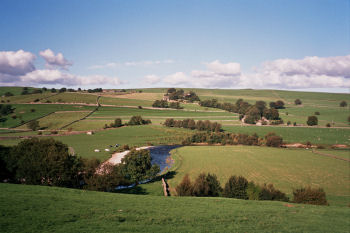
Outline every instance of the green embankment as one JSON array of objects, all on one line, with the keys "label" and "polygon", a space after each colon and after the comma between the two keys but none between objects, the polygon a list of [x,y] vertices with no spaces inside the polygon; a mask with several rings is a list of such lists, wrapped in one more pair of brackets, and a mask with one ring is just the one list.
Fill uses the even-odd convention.
[{"label": "green embankment", "polygon": [[161,197],[145,195],[129,195],[87,191],[50,187],[24,185],[0,184],[0,208],[1,214],[0,223],[1,231],[6,232],[347,232],[350,227],[349,217],[350,211],[348,207],[300,205],[280,202],[260,201],[248,201],[222,198],[170,197]]}]

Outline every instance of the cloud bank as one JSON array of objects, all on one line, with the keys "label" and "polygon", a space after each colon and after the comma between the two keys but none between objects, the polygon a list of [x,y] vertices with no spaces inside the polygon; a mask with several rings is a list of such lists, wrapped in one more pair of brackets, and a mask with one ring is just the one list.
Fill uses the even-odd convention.
[{"label": "cloud bank", "polygon": [[171,74],[159,79],[158,83],[168,85],[182,87],[217,88],[285,88],[290,89],[313,88],[350,88],[350,55],[345,56],[327,57],[306,57],[302,59],[279,59],[262,63],[260,67],[254,71],[249,73],[245,73],[241,71],[240,64],[235,62],[223,63],[217,60],[206,64],[206,70],[193,70],[187,74],[183,72],[178,72]]},{"label": "cloud bank", "polygon": [[22,50],[14,51],[0,51],[0,85],[21,85],[26,86],[31,85],[35,86],[40,85],[64,85],[68,86],[103,85],[119,85],[123,83],[118,77],[110,77],[102,75],[90,75],[86,76],[76,75],[67,72],[68,67],[73,64],[66,59],[65,59],[62,53],[55,54],[52,50],[46,49],[38,54],[44,59],[46,63],[45,65],[47,69],[36,69],[34,62],[36,58],[34,54]]},{"label": "cloud bank", "polygon": [[161,65],[166,64],[170,64],[174,63],[174,61],[170,59],[166,60],[162,60],[150,61],[132,61],[121,63],[114,62],[110,62],[105,64],[99,65],[94,65],[89,67],[89,69],[105,69],[109,68],[126,67],[131,67],[142,66]]},{"label": "cloud bank", "polygon": [[64,58],[62,53],[57,53],[57,55],[55,55],[53,51],[51,49],[47,49],[43,51],[38,52],[40,53],[38,54],[43,58],[45,59],[46,63],[47,64],[45,64],[47,68],[52,69],[56,68],[69,69],[67,68],[73,64]]}]

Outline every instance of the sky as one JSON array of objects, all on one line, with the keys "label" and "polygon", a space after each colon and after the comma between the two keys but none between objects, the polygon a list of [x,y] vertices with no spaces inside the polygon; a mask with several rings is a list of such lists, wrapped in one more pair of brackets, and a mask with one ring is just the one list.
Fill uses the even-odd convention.
[{"label": "sky", "polygon": [[241,88],[302,90],[350,93],[350,0],[304,0],[300,1],[272,0],[210,0],[145,1],[89,0],[56,0],[0,0],[0,86],[11,86],[15,85],[41,87],[122,88],[173,87],[214,88],[236,89]]}]

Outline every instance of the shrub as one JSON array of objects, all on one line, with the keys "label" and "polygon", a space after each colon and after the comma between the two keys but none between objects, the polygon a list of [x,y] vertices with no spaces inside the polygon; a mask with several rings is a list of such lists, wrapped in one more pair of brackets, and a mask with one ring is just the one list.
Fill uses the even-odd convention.
[{"label": "shrub", "polygon": [[222,189],[218,180],[215,174],[210,174],[209,172],[206,176],[205,173],[201,173],[197,178],[194,183],[193,186],[193,195],[196,196],[200,196],[204,197],[206,196],[210,196],[214,197],[215,196],[219,196],[222,190]]},{"label": "shrub", "polygon": [[313,114],[316,115],[320,115],[320,112],[317,111]]},{"label": "shrub", "polygon": [[14,94],[10,92],[6,92],[4,95],[5,97],[9,97],[14,95]]},{"label": "shrub", "polygon": [[33,109],[30,109],[31,112],[35,112],[37,110]]},{"label": "shrub", "polygon": [[248,198],[247,193],[248,182],[247,179],[241,176],[237,177],[238,176],[231,176],[225,185],[223,196],[230,198],[246,199]]},{"label": "shrub", "polygon": [[274,188],[273,184],[267,184],[269,185],[263,184],[265,185],[261,187],[261,191],[259,195],[259,199],[262,200],[266,200],[283,201],[289,201],[289,199],[286,195],[286,194],[277,189]]},{"label": "shrub", "polygon": [[293,126],[297,126],[297,123],[295,122],[294,121]]},{"label": "shrub", "polygon": [[143,107],[142,106],[138,106],[138,109],[143,109]]},{"label": "shrub", "polygon": [[39,123],[37,120],[32,120],[34,121],[30,121],[27,126],[28,128],[34,131],[40,128]]},{"label": "shrub", "polygon": [[346,107],[347,106],[347,102],[343,100],[343,101],[340,102],[340,107]]},{"label": "shrub", "polygon": [[307,125],[311,126],[318,125],[318,118],[315,116],[309,116],[307,120]]},{"label": "shrub", "polygon": [[17,115],[12,115],[11,118],[16,119],[17,119]]},{"label": "shrub", "polygon": [[186,174],[179,185],[178,186],[177,185],[175,189],[178,196],[191,196],[192,194],[193,187],[188,174]]},{"label": "shrub", "polygon": [[279,146],[283,145],[283,138],[274,134],[275,133],[268,133],[265,137],[266,142],[266,146],[273,147],[281,147]]},{"label": "shrub", "polygon": [[297,189],[293,190],[293,202],[298,203],[308,204],[319,205],[328,205],[328,203],[326,199],[326,194],[322,188],[313,188],[309,187],[303,188],[304,187]]},{"label": "shrub", "polygon": [[295,105],[301,105],[302,103],[303,102],[299,99],[297,99],[294,101]]},{"label": "shrub", "polygon": [[122,126],[122,120],[120,118],[116,118],[112,127],[117,127],[115,128],[120,127]]},{"label": "shrub", "polygon": [[249,200],[260,200],[260,194],[261,190],[260,186],[254,184],[254,182],[249,182],[248,184],[247,191],[247,195]]},{"label": "shrub", "polygon": [[42,132],[40,131],[39,130],[38,135],[42,135]]},{"label": "shrub", "polygon": [[287,126],[291,125],[291,121],[288,121],[287,124]]},{"label": "shrub", "polygon": [[133,116],[129,121],[127,124],[130,125],[137,125],[150,124],[151,122],[151,120],[145,120],[140,116]]}]

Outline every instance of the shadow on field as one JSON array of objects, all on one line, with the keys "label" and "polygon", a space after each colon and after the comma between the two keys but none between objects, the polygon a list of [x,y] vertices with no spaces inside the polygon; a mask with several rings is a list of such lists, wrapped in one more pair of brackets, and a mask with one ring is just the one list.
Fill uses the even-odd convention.
[{"label": "shadow on field", "polygon": [[145,189],[139,186],[136,186],[132,188],[122,189],[114,192],[118,193],[129,194],[145,195],[149,194]]}]

